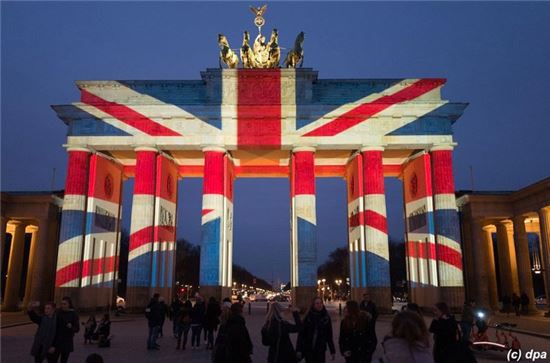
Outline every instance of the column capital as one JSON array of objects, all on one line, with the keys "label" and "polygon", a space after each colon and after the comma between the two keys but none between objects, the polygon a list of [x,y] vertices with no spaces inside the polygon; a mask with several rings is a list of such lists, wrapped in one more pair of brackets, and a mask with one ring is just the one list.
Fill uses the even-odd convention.
[{"label": "column capital", "polygon": [[14,220],[9,220],[8,224],[15,226],[13,227],[25,226],[29,223],[19,220],[12,219]]},{"label": "column capital", "polygon": [[31,224],[31,225],[26,226],[26,230],[30,231],[29,232],[25,231],[28,233],[33,233],[38,231],[39,229],[39,227],[35,225]]},{"label": "column capital", "polygon": [[440,144],[432,145],[429,149],[430,152],[437,151],[452,151],[457,144],[455,143],[449,143],[447,144]]},{"label": "column capital", "polygon": [[384,145],[365,145],[360,148],[360,152],[371,151],[384,151],[385,149]]},{"label": "column capital", "polygon": [[216,152],[227,153],[227,149],[221,146],[218,146],[213,145],[209,146],[206,146],[202,148],[202,151],[205,152]]},{"label": "column capital", "polygon": [[550,215],[550,206],[545,206],[547,207],[543,207],[538,210],[537,213],[539,216],[539,218],[545,216]]},{"label": "column capital", "polygon": [[292,150],[293,153],[300,152],[315,152],[316,150],[316,148],[311,146],[297,146],[299,147],[294,147]]},{"label": "column capital", "polygon": [[75,151],[82,152],[86,152],[91,153],[92,151],[92,150],[85,146],[77,145],[67,145],[67,149],[66,147],[67,152]]},{"label": "column capital", "polygon": [[138,152],[139,151],[143,151],[154,152],[158,153],[159,151],[156,147],[152,146],[138,146],[134,148],[134,151]]}]

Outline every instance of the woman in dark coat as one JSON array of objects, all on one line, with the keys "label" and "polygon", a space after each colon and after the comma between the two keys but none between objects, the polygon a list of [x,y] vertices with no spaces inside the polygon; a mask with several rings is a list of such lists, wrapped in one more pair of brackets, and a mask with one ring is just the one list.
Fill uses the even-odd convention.
[{"label": "woman in dark coat", "polygon": [[[188,333],[190,329],[191,323],[191,317],[192,305],[191,301],[187,300],[183,304],[177,316],[178,316],[177,328],[176,332],[177,338],[177,344],[176,349],[180,349],[185,350],[188,337]],[[183,338],[183,345],[182,342],[182,336]]]},{"label": "woman in dark coat", "polygon": [[458,326],[455,318],[451,315],[448,307],[446,303],[441,302],[436,304],[434,309],[435,317],[430,325],[429,332],[433,333],[434,345],[433,355],[436,363],[445,362],[449,362],[450,357],[455,356],[459,334]]},{"label": "woman in dark coat", "polygon": [[281,307],[277,302],[271,304],[266,318],[266,322],[261,331],[262,337],[262,344],[269,346],[268,359],[268,363],[286,363],[297,362],[297,356],[289,336],[289,333],[297,333],[301,328],[301,323],[299,313],[297,309],[291,309],[295,324],[292,324],[282,318]]},{"label": "woman in dark coat", "polygon": [[345,311],[345,316],[340,325],[339,344],[340,351],[347,363],[370,363],[372,358],[372,353],[375,349],[377,342],[376,337],[373,333],[371,326],[374,322],[371,315],[365,311],[361,311],[359,304],[355,301],[347,301]]},{"label": "woman in dark coat", "polygon": [[220,322],[219,318],[221,313],[221,309],[219,304],[214,297],[210,297],[209,300],[206,311],[205,322],[205,328],[207,335],[208,340],[207,341],[207,349],[213,349],[214,345],[214,333],[217,329]]},{"label": "woman in dark coat", "polygon": [[321,298],[318,297],[314,299],[310,308],[304,319],[301,331],[298,336],[297,347],[297,352],[298,358],[304,357],[307,363],[325,363],[326,348],[329,348],[332,360],[334,360],[335,354],[335,348],[333,340],[332,321],[325,307]]},{"label": "woman in dark coat", "polygon": [[73,339],[74,335],[79,331],[79,318],[73,307],[71,299],[68,297],[63,297],[61,303],[61,309],[58,310],[56,314],[57,318],[56,331],[56,335],[54,343],[55,349],[54,355],[56,360],[60,358],[60,363],[66,363],[70,354],[74,350]]},{"label": "woman in dark coat", "polygon": [[39,326],[36,332],[31,350],[31,355],[34,356],[36,363],[42,363],[45,358],[49,362],[55,362],[54,357],[55,349],[53,345],[56,331],[55,303],[46,303],[44,307],[44,315],[40,316],[32,309],[39,305],[37,302],[29,304],[27,311],[30,319]]},{"label": "woman in dark coat", "polygon": [[253,346],[247,329],[245,320],[242,315],[242,305],[239,303],[235,303],[231,305],[231,313],[226,324],[226,363],[247,363],[251,362],[250,356],[253,351]]}]

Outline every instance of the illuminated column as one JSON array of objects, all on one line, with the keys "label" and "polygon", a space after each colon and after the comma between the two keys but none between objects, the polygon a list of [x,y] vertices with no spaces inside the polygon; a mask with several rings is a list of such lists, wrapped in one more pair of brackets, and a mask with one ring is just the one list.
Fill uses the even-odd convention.
[{"label": "illuminated column", "polygon": [[219,301],[231,295],[232,275],[232,254],[233,192],[233,164],[230,156],[226,154],[226,150],[219,147],[208,147],[203,150],[205,159],[204,168],[201,248],[200,277],[201,294],[206,297],[213,296]]},{"label": "illuminated column", "polygon": [[86,222],[82,267],[80,299],[79,307],[85,309],[100,307],[105,307],[113,303],[113,294],[114,280],[116,273],[115,269],[119,242],[120,217],[122,190],[122,167],[117,163],[99,154],[93,154],[90,160],[90,169],[88,181]]},{"label": "illuminated column", "polygon": [[545,286],[547,301],[547,305],[550,305],[550,207],[540,209],[539,212],[538,210],[541,241],[541,250],[543,258],[543,265],[542,267],[545,278]]},{"label": "illuminated column", "polygon": [[497,237],[499,268],[501,292],[501,297],[505,295],[511,297],[513,293],[518,291],[519,289],[517,274],[517,270],[513,268],[512,260],[511,256],[515,256],[515,248],[513,244],[513,240],[510,240],[508,230],[511,224],[509,221],[500,221],[496,223],[497,233]]},{"label": "illuminated column", "polygon": [[177,200],[177,189],[178,173],[176,164],[165,155],[157,155],[157,161],[155,199],[155,206],[154,239],[152,263],[152,275],[151,286],[153,290],[157,291],[166,299],[170,302],[172,295],[172,281],[175,270],[176,230]]},{"label": "illuminated column", "polygon": [[134,309],[140,309],[145,307],[154,291],[150,291],[152,271],[152,257],[154,236],[153,230],[154,221],[156,166],[157,150],[149,147],[138,147],[136,151],[136,166],[132,209],[127,281],[127,304]]},{"label": "illuminated column", "polygon": [[[37,254],[36,254],[39,241],[38,238],[38,234],[39,228],[33,225],[28,227],[26,232],[32,234],[27,267],[27,272],[25,284],[25,291],[23,299],[23,306],[27,306],[30,298],[32,286],[33,274],[34,267],[37,261]],[[38,257],[38,260],[43,259],[43,258]]]},{"label": "illuminated column", "polygon": [[432,307],[439,299],[438,290],[438,276],[437,271],[433,211],[432,183],[431,174],[430,155],[422,152],[407,162],[403,169],[403,181],[405,205],[406,227],[406,249],[409,287],[412,301],[422,306]]},{"label": "illuminated column", "polygon": [[293,299],[293,303],[302,309],[307,308],[316,294],[317,277],[316,244],[316,211],[315,188],[314,155],[315,149],[310,147],[300,147],[293,150],[291,162],[291,207],[292,231],[291,252],[292,256],[291,265],[291,280]]},{"label": "illuminated column", "polygon": [[519,283],[519,294],[526,293],[529,299],[529,306],[528,310],[531,312],[536,311],[534,299],[535,300],[533,287],[532,274],[529,251],[527,233],[525,227],[525,216],[515,216],[513,219],[514,237],[514,241],[516,249]]},{"label": "illuminated column", "polygon": [[14,231],[10,251],[7,274],[3,306],[2,310],[7,311],[16,311],[18,308],[21,279],[23,268],[23,261],[25,245],[25,232],[26,224],[20,221],[12,221],[9,223],[14,226]]},{"label": "illuminated column", "polygon": [[389,253],[386,212],[386,205],[384,187],[384,178],[382,157],[383,147],[366,147],[361,150],[363,158],[364,210],[365,238],[365,245],[361,247],[366,255],[366,286],[369,292],[371,298],[381,310],[391,312],[392,302],[389,260]]},{"label": "illuminated column", "polygon": [[[50,221],[47,219],[40,219],[38,222],[38,231],[36,232],[36,248],[33,254],[33,267],[28,278],[30,277],[30,288],[25,295],[25,301],[43,301],[45,297],[49,296],[50,292],[47,285],[44,282],[44,276],[48,276],[49,270],[48,272],[49,265],[47,256],[50,254],[51,243],[54,242],[50,237],[51,230],[49,228]],[[27,290],[29,287],[27,283]]]},{"label": "illuminated column", "polygon": [[431,149],[434,202],[434,216],[436,239],[436,249],[440,294],[440,298],[453,308],[457,309],[462,307],[464,302],[464,289],[462,255],[460,239],[460,228],[457,211],[452,164],[452,146],[438,146]]},{"label": "illuminated column", "polygon": [[498,310],[498,297],[496,275],[496,271],[494,251],[492,234],[495,229],[491,226],[485,226],[483,229],[483,239],[478,251],[483,267],[482,272],[486,274],[486,283],[480,284],[479,285],[483,292],[487,293],[488,297],[488,307],[494,310]]},{"label": "illuminated column", "polygon": [[0,263],[3,263],[4,259],[4,255],[6,246],[6,231],[8,219],[9,218],[1,216],[0,227],[0,242],[1,242],[0,246],[1,250],[0,257]]},{"label": "illuminated column", "polygon": [[363,155],[359,152],[348,163],[346,170],[347,196],[348,206],[348,236],[349,256],[350,282],[352,299],[360,301],[366,286],[366,267],[364,223],[364,202],[363,198],[364,194],[363,175]]},{"label": "illuminated column", "polygon": [[65,192],[62,213],[62,220],[60,233],[56,272],[55,293],[55,300],[58,301],[64,296],[70,296],[77,307],[79,306],[78,295],[80,284],[83,243],[85,230],[86,208],[86,197],[88,185],[88,178],[90,151],[84,148],[68,148],[68,159],[67,176],[65,186]]}]

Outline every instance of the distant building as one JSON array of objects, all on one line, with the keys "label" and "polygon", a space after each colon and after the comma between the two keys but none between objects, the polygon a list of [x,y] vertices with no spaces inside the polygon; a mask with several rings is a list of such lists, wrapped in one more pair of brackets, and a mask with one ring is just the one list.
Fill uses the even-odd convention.
[{"label": "distant building", "polygon": [[550,297],[550,177],[516,191],[500,192],[483,192],[461,191],[457,192],[457,205],[459,209],[463,247],[466,298],[475,299],[478,305],[498,309],[503,296],[526,293],[530,302],[530,310],[535,310],[535,287],[541,294],[546,292],[546,297]]}]

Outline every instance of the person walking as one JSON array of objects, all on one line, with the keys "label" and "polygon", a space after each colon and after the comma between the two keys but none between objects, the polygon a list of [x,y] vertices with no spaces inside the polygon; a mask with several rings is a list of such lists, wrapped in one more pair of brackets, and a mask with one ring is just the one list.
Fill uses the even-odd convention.
[{"label": "person walking", "polygon": [[162,317],[162,309],[159,302],[160,294],[155,293],[151,299],[145,310],[148,323],[148,329],[147,350],[159,350],[160,346],[157,344],[158,334],[159,334]]},{"label": "person walking", "polygon": [[387,337],[383,340],[382,345],[384,351],[383,362],[388,363],[414,362],[417,363],[434,363],[434,359],[430,351],[429,342],[429,336],[427,327],[422,316],[416,312],[411,310],[405,310],[395,315],[392,322],[391,335]]},{"label": "person walking", "polygon": [[315,297],[308,311],[304,318],[302,328],[298,335],[297,346],[297,355],[299,359],[305,358],[306,363],[325,363],[325,358],[327,345],[329,349],[333,361],[335,357],[335,348],[333,340],[332,321],[320,297]]},{"label": "person walking", "polygon": [[192,333],[191,340],[191,345],[192,349],[197,349],[200,347],[200,343],[201,331],[203,327],[205,319],[205,304],[201,296],[197,292],[196,296],[196,300],[195,304],[192,309],[191,314],[191,329]]},{"label": "person walking", "polygon": [[[190,329],[191,325],[191,317],[192,305],[191,301],[187,300],[182,306],[178,315],[178,321],[176,335],[177,333],[177,344],[176,349],[180,349],[185,350],[188,337],[188,333]],[[183,345],[182,342],[182,335],[183,337]]]},{"label": "person walking", "polygon": [[58,359],[62,363],[67,363],[70,353],[74,351],[74,344],[73,340],[74,336],[79,330],[79,319],[78,315],[75,311],[70,297],[63,297],[61,301],[61,309],[58,310],[56,314],[56,328],[54,344],[55,348],[54,357],[56,363]]},{"label": "person walking", "polygon": [[250,357],[253,353],[253,347],[244,317],[242,315],[242,304],[238,303],[233,303],[231,306],[231,313],[226,323],[226,356],[227,360],[224,362],[231,363],[248,363],[252,362]]},{"label": "person walking", "polygon": [[269,346],[268,355],[268,363],[289,363],[298,361],[296,352],[290,339],[289,333],[298,333],[301,328],[301,322],[298,309],[289,307],[289,310],[292,314],[294,321],[294,325],[283,318],[282,309],[279,303],[275,302],[270,305],[268,313],[266,317],[266,321],[261,331],[263,345]]},{"label": "person walking", "polygon": [[339,344],[340,352],[345,359],[347,363],[370,363],[372,358],[372,352],[374,351],[373,344],[375,347],[375,338],[372,334],[370,327],[372,323],[372,317],[365,311],[360,310],[359,305],[356,301],[346,301],[345,315],[340,325]]},{"label": "person walking", "polygon": [[463,343],[467,344],[469,343],[473,325],[475,318],[473,310],[475,303],[472,299],[472,301],[465,301],[464,304],[461,319],[460,321],[461,337]]},{"label": "person walking", "polygon": [[42,363],[46,359],[48,363],[55,362],[54,357],[55,349],[54,342],[56,331],[56,325],[55,304],[51,302],[46,303],[44,307],[44,315],[39,315],[33,310],[40,305],[38,302],[31,302],[27,308],[27,312],[32,322],[38,325],[38,328],[35,334],[30,353],[34,357],[35,363]]},{"label": "person walking", "polygon": [[180,322],[180,316],[181,310],[183,307],[183,303],[179,297],[180,296],[176,296],[173,300],[170,306],[170,312],[169,316],[172,321],[173,325],[173,336],[178,339],[178,333]]},{"label": "person walking", "polygon": [[360,310],[369,313],[371,317],[371,321],[369,325],[370,332],[369,333],[370,336],[374,337],[373,345],[371,355],[373,354],[376,349],[377,343],[378,342],[376,332],[376,324],[379,313],[376,304],[370,299],[370,295],[368,292],[363,294],[363,299],[360,304]]},{"label": "person walking", "polygon": [[447,363],[454,353],[457,345],[459,332],[456,320],[450,313],[449,309],[446,303],[440,302],[435,305],[434,311],[435,317],[430,326],[429,330],[433,335],[434,342],[433,355],[436,363]]},{"label": "person walking", "polygon": [[214,297],[210,297],[209,300],[206,311],[205,322],[205,329],[207,333],[207,344],[206,349],[214,349],[214,333],[217,329],[220,322],[219,318],[221,313],[221,309],[219,304]]}]

